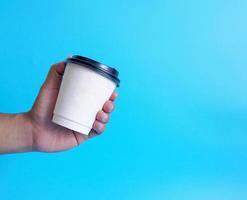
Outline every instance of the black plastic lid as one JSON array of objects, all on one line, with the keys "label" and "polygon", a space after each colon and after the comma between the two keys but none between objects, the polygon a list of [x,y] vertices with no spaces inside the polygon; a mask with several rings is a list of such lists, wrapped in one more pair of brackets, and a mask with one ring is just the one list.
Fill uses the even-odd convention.
[{"label": "black plastic lid", "polygon": [[74,55],[74,56],[67,58],[66,62],[74,63],[80,65],[84,65],[82,66],[87,67],[90,69],[94,71],[111,80],[116,83],[117,87],[119,87],[120,81],[118,77],[119,73],[116,69],[108,66],[96,61],[89,58],[77,55]]}]

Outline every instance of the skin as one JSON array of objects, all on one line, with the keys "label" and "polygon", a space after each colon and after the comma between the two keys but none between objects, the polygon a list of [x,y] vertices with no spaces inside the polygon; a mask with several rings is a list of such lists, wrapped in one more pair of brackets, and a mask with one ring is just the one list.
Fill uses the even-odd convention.
[{"label": "skin", "polygon": [[45,81],[40,89],[39,93],[30,111],[24,113],[12,114],[0,114],[0,153],[5,153],[28,152],[34,151],[43,152],[55,152],[67,150],[80,145],[80,144],[89,139],[100,134],[105,130],[106,124],[109,120],[110,114],[114,109],[114,101],[118,95],[115,91],[113,93],[108,101],[106,101],[101,111],[98,112],[92,129],[88,135],[84,135],[79,133],[55,124],[51,121],[63,74],[66,65],[62,62],[52,66]]}]

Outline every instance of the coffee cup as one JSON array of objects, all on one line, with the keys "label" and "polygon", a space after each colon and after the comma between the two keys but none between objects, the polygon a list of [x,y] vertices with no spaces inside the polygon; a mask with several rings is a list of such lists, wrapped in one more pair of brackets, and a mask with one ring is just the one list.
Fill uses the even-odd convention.
[{"label": "coffee cup", "polygon": [[91,59],[86,57],[75,55],[76,56],[69,57],[66,61],[66,65],[64,74],[62,80],[53,114],[52,122],[82,134],[88,135],[93,126],[97,113],[101,110],[105,102],[109,99],[115,88],[119,86],[120,81],[118,77],[118,71],[113,68]]}]

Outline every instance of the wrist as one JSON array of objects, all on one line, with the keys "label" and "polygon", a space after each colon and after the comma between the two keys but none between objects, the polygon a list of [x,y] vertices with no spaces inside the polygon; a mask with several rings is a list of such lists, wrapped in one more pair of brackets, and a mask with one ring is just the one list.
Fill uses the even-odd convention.
[{"label": "wrist", "polygon": [[0,114],[0,122],[1,120],[0,127],[0,154],[3,153],[28,152],[33,150],[32,129],[32,124],[28,113],[22,113],[18,114]]},{"label": "wrist", "polygon": [[28,152],[33,151],[33,122],[32,124],[31,116],[29,112],[27,112],[23,113],[17,114],[17,118],[19,118],[20,127],[23,129],[19,131],[22,133],[22,138],[23,151]]}]

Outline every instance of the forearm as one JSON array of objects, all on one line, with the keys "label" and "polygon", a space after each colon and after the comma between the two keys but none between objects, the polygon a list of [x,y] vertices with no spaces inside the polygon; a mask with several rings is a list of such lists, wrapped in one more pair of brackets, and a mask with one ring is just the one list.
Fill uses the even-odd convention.
[{"label": "forearm", "polygon": [[30,119],[28,115],[28,113],[22,113],[18,114],[0,114],[0,153],[6,153],[23,152],[32,151],[32,128]]}]

